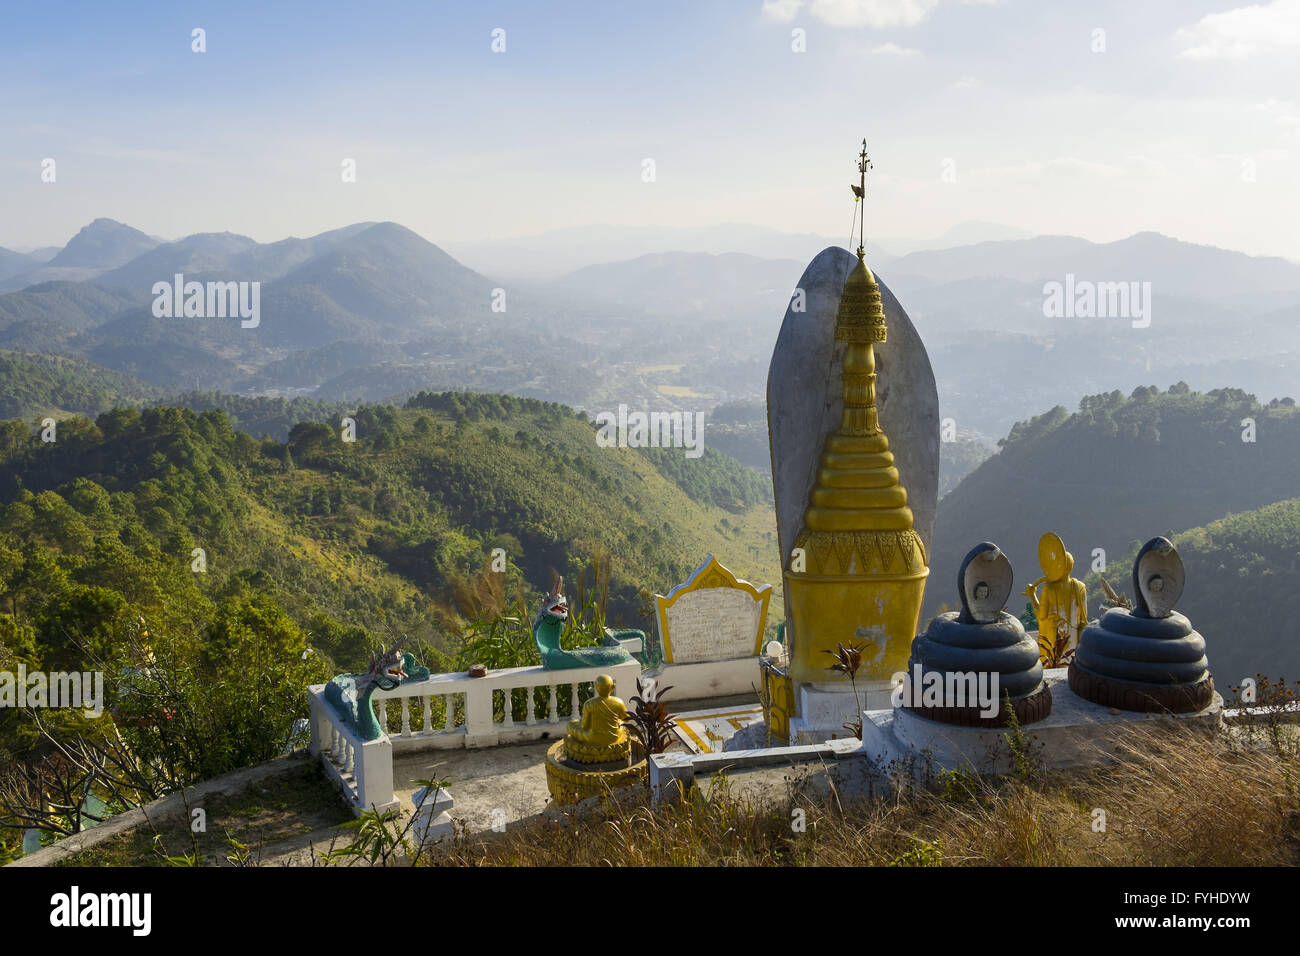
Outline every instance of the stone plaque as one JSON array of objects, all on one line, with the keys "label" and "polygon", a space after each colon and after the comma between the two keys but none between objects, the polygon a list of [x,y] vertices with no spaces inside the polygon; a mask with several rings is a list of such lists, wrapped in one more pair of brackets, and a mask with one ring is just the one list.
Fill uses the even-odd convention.
[{"label": "stone plaque", "polygon": [[771,585],[756,586],[735,576],[711,555],[682,583],[664,595],[655,595],[660,638],[666,662],[670,664],[725,660],[755,656],[761,653],[765,620],[771,593]]}]

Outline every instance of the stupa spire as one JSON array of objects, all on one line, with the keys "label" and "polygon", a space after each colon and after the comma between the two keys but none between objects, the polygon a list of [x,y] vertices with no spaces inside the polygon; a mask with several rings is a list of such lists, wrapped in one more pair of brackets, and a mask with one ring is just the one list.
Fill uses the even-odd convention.
[{"label": "stupa spire", "polygon": [[[870,710],[889,703],[892,675],[906,668],[928,574],[927,555],[938,463],[938,401],[923,344],[901,306],[890,296],[888,316],[881,297],[886,291],[866,263],[864,199],[871,160],[865,140],[854,150],[857,175],[849,180],[855,201],[846,248],[827,248],[810,263],[799,283],[811,307],[790,306],[775,346],[768,381],[768,418],[786,610],[786,661],[767,675],[769,729],[782,726],[776,714],[784,708],[788,724],[777,736],[810,742],[842,734],[864,711],[858,692],[865,689]],[[860,654],[860,668],[853,679],[838,664],[842,653]]]},{"label": "stupa spire", "polygon": [[874,168],[868,155],[865,137],[862,142],[862,146],[858,166],[860,174],[860,184],[852,187],[855,197],[855,202],[859,208],[859,244],[857,250],[857,255],[860,260],[864,259],[865,253],[865,238],[864,223],[865,201],[865,170]]},{"label": "stupa spire", "polygon": [[[826,437],[797,545],[805,549],[811,566],[821,573],[858,575],[914,572],[928,564],[924,547],[913,526],[913,515],[886,436],[881,428],[876,401],[876,363],[874,346],[887,340],[887,327],[879,285],[866,264],[864,246],[860,243],[857,251],[858,259],[843,288],[836,319],[835,341],[846,343],[841,374],[842,408],[840,427]],[[871,167],[864,139],[859,159],[860,185],[854,187],[855,202],[864,203],[866,170]]]}]

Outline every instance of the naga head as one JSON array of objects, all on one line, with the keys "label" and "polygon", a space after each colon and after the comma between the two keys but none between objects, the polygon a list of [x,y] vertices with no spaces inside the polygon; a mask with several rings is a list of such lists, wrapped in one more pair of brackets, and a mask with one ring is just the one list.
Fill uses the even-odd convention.
[{"label": "naga head", "polygon": [[391,690],[399,685],[407,675],[402,648],[406,640],[404,636],[398,639],[391,648],[386,650],[381,646],[378,652],[372,653],[368,670],[356,681],[357,690],[361,691],[373,685],[384,690]]},{"label": "naga head", "polygon": [[551,591],[544,599],[538,614],[538,623],[558,623],[562,624],[568,620],[568,608],[566,599],[563,594],[563,577],[557,577]]}]

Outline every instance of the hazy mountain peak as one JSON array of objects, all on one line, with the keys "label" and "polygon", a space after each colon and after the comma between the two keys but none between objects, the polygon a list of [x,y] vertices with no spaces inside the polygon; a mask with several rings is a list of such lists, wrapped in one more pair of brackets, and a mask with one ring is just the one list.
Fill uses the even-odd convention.
[{"label": "hazy mountain peak", "polygon": [[98,269],[111,269],[121,265],[140,254],[157,246],[157,242],[141,231],[109,218],[99,217],[81,229],[47,265],[54,267],[68,267]]},{"label": "hazy mountain peak", "polygon": [[337,242],[334,247],[336,254],[345,254],[350,250],[365,250],[368,254],[387,256],[390,264],[398,267],[407,266],[420,267],[429,262],[460,265],[455,259],[439,246],[410,229],[395,222],[386,221],[377,223]]},{"label": "hazy mountain peak", "polygon": [[407,227],[393,221],[384,221],[376,223],[356,234],[362,236],[367,236],[373,239],[380,238],[387,238],[421,242],[433,245],[417,233]]}]

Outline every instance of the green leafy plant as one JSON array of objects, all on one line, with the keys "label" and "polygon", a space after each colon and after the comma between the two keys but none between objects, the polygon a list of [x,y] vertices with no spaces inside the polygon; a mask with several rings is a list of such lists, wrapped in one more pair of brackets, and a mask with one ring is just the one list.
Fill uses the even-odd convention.
[{"label": "green leafy plant", "polygon": [[[341,847],[331,847],[320,859],[326,865],[339,865],[388,866],[404,861],[417,865],[425,848],[412,838],[412,830],[419,813],[408,814],[403,824],[401,810],[393,809],[380,812],[374,807],[364,811],[355,819],[342,823],[341,827],[354,833],[350,843]],[[448,781],[444,779],[419,779],[414,782],[430,790],[425,800],[435,800],[437,791],[445,789]]]},{"label": "green leafy plant", "polygon": [[1025,611],[1021,614],[1019,619],[1024,626],[1029,630],[1035,630],[1038,626],[1037,618],[1034,612],[1031,604],[1027,602],[1025,606]]},{"label": "green leafy plant", "polygon": [[1029,741],[1020,724],[1008,692],[1004,692],[1003,711],[1005,715],[1007,732],[1006,736],[1015,776],[1027,781],[1033,776],[1033,760],[1029,751]]},{"label": "green leafy plant", "polygon": [[196,847],[192,853],[175,855],[169,855],[164,847],[161,834],[155,834],[153,844],[154,851],[163,861],[166,865],[174,867],[199,867],[200,855]]},{"label": "green leafy plant", "polygon": [[235,867],[248,868],[255,865],[254,855],[248,845],[227,833],[227,844],[230,850],[226,857],[227,862]]},{"label": "green leafy plant", "polygon": [[938,840],[931,842],[916,838],[911,838],[911,848],[887,864],[892,867],[924,867],[941,866],[943,858],[942,843]]},{"label": "green leafy plant", "polygon": [[474,664],[482,664],[490,669],[533,666],[540,663],[540,657],[535,644],[527,612],[517,605],[507,613],[486,615],[467,625],[462,632],[462,644],[456,659],[457,668],[463,670]]},{"label": "green leafy plant", "polygon": [[943,799],[952,803],[977,803],[985,787],[978,774],[967,765],[960,765],[949,769],[940,769],[937,776],[939,794]]},{"label": "green leafy plant", "polygon": [[351,842],[344,846],[329,849],[322,859],[328,865],[339,864],[352,865],[385,866],[402,852],[412,850],[405,830],[399,830],[396,825],[400,819],[399,812],[395,809],[381,812],[371,809],[362,812],[356,819],[345,822],[340,826],[355,833]]}]

